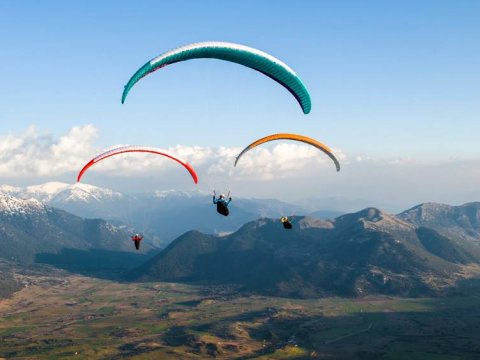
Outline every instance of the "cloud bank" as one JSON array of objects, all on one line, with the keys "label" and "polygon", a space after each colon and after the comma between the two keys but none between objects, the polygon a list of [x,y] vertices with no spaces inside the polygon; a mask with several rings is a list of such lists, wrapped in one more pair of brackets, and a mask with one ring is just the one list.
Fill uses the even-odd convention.
[{"label": "cloud bank", "polygon": [[[230,189],[239,196],[254,197],[272,197],[290,201],[301,198],[335,196],[371,199],[378,202],[407,206],[426,201],[435,201],[453,203],[480,200],[480,157],[468,160],[428,162],[410,158],[372,158],[367,155],[345,154],[339,149],[334,149],[343,169],[338,174],[331,160],[316,149],[307,145],[284,142],[274,142],[269,146],[262,146],[247,153],[234,169],[235,156],[241,151],[241,147],[205,147],[181,145],[163,149],[190,162],[200,176],[199,189],[209,191],[216,187],[222,191]],[[13,185],[57,180],[74,182],[77,173],[87,161],[106,149],[95,145],[98,132],[91,124],[71,128],[66,135],[58,137],[40,131],[34,127],[30,127],[20,134],[0,136],[0,182]],[[154,189],[185,188],[194,186],[185,170],[174,161],[150,154],[125,154],[105,160],[91,168],[82,181],[122,191],[135,192]],[[160,147],[162,144],[130,144]]]},{"label": "cloud bank", "polygon": [[0,177],[16,178],[21,177],[50,176],[57,176],[63,173],[74,171],[82,164],[92,151],[92,143],[97,135],[97,130],[91,125],[75,126],[65,135],[57,139],[52,136],[52,134],[39,132],[34,126],[27,128],[23,133],[16,135],[0,136]]},{"label": "cloud bank", "polygon": [[[67,134],[56,139],[51,134],[39,132],[33,125],[20,134],[0,137],[0,177],[12,178],[56,176],[79,171],[83,165],[96,155],[108,149],[128,144],[115,144],[107,149],[93,146],[98,132],[93,125],[74,126]],[[254,178],[260,181],[267,181],[278,177],[283,178],[295,177],[295,172],[309,166],[330,167],[329,171],[334,169],[330,159],[320,155],[319,151],[312,147],[296,144],[278,143],[272,147],[255,149],[243,156],[237,168],[233,169],[235,158],[242,149],[238,147],[222,147],[216,148],[180,145],[164,148],[168,152],[188,161],[201,173],[211,176],[230,174],[245,178]],[[96,165],[89,171],[97,173],[115,173],[121,176],[137,176],[170,173],[179,166],[168,159],[150,154],[129,154],[114,156]],[[339,152],[339,159],[346,159],[345,155]]]}]

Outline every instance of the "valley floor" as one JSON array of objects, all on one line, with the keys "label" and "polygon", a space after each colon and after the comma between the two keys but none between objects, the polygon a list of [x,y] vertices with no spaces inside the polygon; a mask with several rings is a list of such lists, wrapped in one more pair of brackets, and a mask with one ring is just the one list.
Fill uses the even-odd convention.
[{"label": "valley floor", "polygon": [[387,297],[370,297],[358,299],[328,298],[305,300],[239,295],[231,288],[194,286],[166,283],[120,283],[58,272],[42,275],[18,275],[26,287],[9,299],[0,301],[0,358],[29,359],[60,359],[64,358],[87,359],[195,359],[213,357],[229,359],[316,359],[480,359],[480,290],[471,285],[471,295],[432,299],[403,299]]}]

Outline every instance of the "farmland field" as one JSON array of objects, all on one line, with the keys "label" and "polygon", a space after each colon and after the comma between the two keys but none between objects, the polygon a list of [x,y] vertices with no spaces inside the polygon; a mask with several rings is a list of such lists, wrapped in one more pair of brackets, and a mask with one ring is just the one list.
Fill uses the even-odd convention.
[{"label": "farmland field", "polygon": [[22,281],[29,285],[9,299],[0,301],[0,358],[31,359],[60,359],[64,358],[87,359],[115,359],[119,358],[140,359],[195,359],[212,357],[234,359],[260,358],[265,359],[350,358],[357,359],[480,359],[480,298],[472,288],[472,295],[443,298],[406,299],[387,297],[369,297],[357,299],[329,298],[306,300],[268,297],[238,293],[234,288],[162,283],[121,283],[59,272],[40,275],[22,275]]}]

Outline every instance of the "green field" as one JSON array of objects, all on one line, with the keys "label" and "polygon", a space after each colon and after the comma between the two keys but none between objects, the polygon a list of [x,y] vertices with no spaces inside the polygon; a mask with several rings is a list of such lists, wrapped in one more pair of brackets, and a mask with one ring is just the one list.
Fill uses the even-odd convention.
[{"label": "green field", "polygon": [[197,286],[165,283],[127,284],[73,275],[54,274],[29,280],[30,286],[15,294],[13,298],[0,302],[0,358],[25,359],[116,359],[120,358],[139,359],[196,359],[213,357],[229,359],[307,359],[311,358],[326,359],[476,359],[480,358],[480,299],[477,295],[431,299],[403,299],[388,297],[370,297],[358,299],[332,298],[301,300],[240,295],[233,288]]}]

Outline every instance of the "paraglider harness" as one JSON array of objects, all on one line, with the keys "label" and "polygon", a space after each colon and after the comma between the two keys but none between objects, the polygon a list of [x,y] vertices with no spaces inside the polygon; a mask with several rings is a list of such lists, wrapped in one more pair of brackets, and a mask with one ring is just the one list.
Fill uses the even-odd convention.
[{"label": "paraglider harness", "polygon": [[140,246],[140,242],[143,238],[143,235],[140,235],[136,234],[132,236],[131,237],[132,241],[134,241],[135,247],[138,251]]},{"label": "paraglider harness", "polygon": [[229,215],[229,211],[228,206],[232,199],[230,196],[230,191],[229,191],[227,196],[228,200],[225,199],[227,198],[222,197],[216,198],[216,194],[214,189],[213,194],[213,204],[217,204],[217,212],[222,215],[227,216]]},{"label": "paraglider harness", "polygon": [[284,228],[287,229],[292,229],[292,225],[289,220],[288,217],[284,216],[280,219],[282,223]]}]

